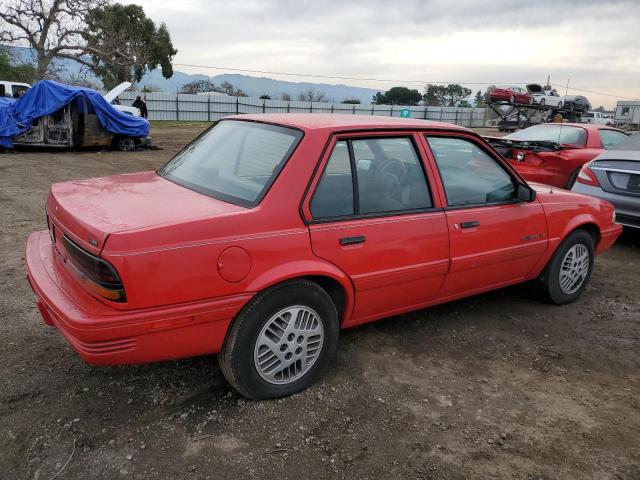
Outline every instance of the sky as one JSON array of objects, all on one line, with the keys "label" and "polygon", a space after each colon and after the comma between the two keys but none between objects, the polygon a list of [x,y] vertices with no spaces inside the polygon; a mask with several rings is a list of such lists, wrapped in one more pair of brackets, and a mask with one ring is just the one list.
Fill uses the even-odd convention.
[{"label": "sky", "polygon": [[[339,0],[247,0],[237,1],[175,0],[135,0],[155,22],[166,22],[178,53],[173,63],[306,74],[382,79],[386,81],[329,79],[246,73],[292,81],[311,81],[321,83],[341,83],[384,90],[398,84],[423,91],[426,82],[460,83],[476,91],[483,90],[490,84],[546,83],[548,75],[562,94],[575,94],[587,95],[593,105],[611,107],[619,100],[640,99],[640,0],[489,0],[377,0],[361,1]],[[176,65],[173,69],[191,73],[219,74],[243,72]]]}]

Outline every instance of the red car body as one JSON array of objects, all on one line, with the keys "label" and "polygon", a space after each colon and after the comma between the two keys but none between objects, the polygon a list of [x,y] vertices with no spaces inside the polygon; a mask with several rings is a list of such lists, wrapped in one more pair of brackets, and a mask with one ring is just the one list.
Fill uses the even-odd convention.
[{"label": "red car body", "polygon": [[[622,139],[626,136],[624,132],[605,126],[581,123],[569,123],[559,124],[551,123],[538,125],[530,128],[543,129],[578,129],[582,132],[580,136],[581,140],[579,144],[565,145],[560,144],[553,148],[538,150],[526,147],[519,148],[517,143],[501,152],[525,180],[570,189],[581,167],[593,159],[605,150],[601,133],[602,131],[617,132]],[[514,138],[527,130],[504,137],[504,139]]]},{"label": "red car body", "polygon": [[495,87],[490,93],[490,102],[505,102],[510,104],[533,105],[533,96],[527,93],[523,89],[519,89],[519,87]]},{"label": "red car body", "polygon": [[[219,352],[233,319],[255,295],[274,285],[295,278],[312,279],[329,292],[337,307],[341,329],[533,279],[539,275],[567,234],[582,226],[594,235],[596,255],[611,247],[622,230],[613,220],[613,207],[604,201],[535,184],[537,198],[527,202],[517,201],[464,208],[448,208],[444,185],[424,134],[465,139],[489,154],[521,183],[517,173],[476,133],[454,125],[416,120],[355,115],[245,115],[221,122],[255,122],[292,127],[303,136],[260,203],[246,208],[198,193],[170,181],[153,171],[54,184],[47,199],[49,229],[32,233],[26,243],[26,275],[37,298],[37,306],[46,324],[56,327],[85,361],[95,364],[126,364],[165,360]],[[309,203],[333,147],[341,138],[404,137],[413,142],[426,175],[434,207],[427,210],[314,222]],[[70,267],[70,246],[108,269],[112,267],[121,278],[124,292],[119,301],[110,300]],[[359,236],[367,242],[351,243],[341,241]],[[471,228],[457,227],[465,222],[474,222]]]}]

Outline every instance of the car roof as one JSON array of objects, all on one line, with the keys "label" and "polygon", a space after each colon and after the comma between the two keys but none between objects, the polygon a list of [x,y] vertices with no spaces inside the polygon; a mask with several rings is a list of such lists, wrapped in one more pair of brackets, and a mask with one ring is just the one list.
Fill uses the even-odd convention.
[{"label": "car roof", "polygon": [[558,125],[566,126],[583,128],[589,131],[604,130],[608,130],[621,131],[621,130],[607,126],[590,123],[583,123],[573,122],[559,123],[552,122],[548,123],[543,123],[532,126],[560,126]]},{"label": "car roof", "polygon": [[429,129],[452,130],[468,132],[473,132],[467,128],[448,123],[417,119],[372,115],[317,113],[284,113],[280,114],[244,114],[231,117],[226,120],[239,120],[252,121],[275,124],[306,130],[319,130],[342,131],[370,129]]}]

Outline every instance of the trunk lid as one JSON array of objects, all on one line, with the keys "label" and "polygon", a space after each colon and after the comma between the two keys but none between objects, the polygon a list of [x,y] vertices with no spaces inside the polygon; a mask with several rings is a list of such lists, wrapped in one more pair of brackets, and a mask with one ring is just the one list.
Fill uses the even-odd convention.
[{"label": "trunk lid", "polygon": [[540,94],[544,92],[543,88],[541,85],[537,84],[527,84],[526,87],[528,93],[533,94]]},{"label": "trunk lid", "polygon": [[220,201],[175,184],[152,171],[60,183],[52,185],[47,204],[47,212],[51,223],[78,244],[95,255],[100,255],[109,234],[119,232],[143,229],[160,225],[177,224],[193,220],[245,211],[242,207]]},{"label": "trunk lid", "polygon": [[599,158],[593,161],[589,166],[598,179],[604,191],[611,193],[640,197],[640,154],[637,152],[625,151],[611,151],[607,153],[607,158]]}]

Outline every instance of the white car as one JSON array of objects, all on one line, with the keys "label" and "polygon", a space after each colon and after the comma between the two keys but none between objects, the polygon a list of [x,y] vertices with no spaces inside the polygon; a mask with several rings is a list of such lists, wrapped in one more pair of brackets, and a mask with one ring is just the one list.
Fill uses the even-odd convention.
[{"label": "white car", "polygon": [[533,96],[535,104],[542,106],[546,105],[552,107],[559,109],[562,108],[563,102],[562,95],[561,97],[555,89],[545,90],[541,85],[537,84],[529,84],[526,86],[529,94]]},{"label": "white car", "polygon": [[122,105],[118,104],[114,104],[113,101],[121,94],[133,85],[129,82],[123,82],[117,86],[113,89],[105,94],[103,96],[108,103],[112,105],[115,109],[123,113],[137,117],[141,117],[141,113],[139,109],[135,107]]},{"label": "white car", "polygon": [[27,83],[8,81],[0,81],[0,97],[18,98],[26,91],[30,88],[30,85]]}]

